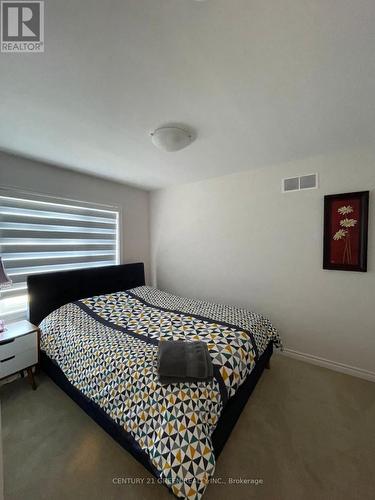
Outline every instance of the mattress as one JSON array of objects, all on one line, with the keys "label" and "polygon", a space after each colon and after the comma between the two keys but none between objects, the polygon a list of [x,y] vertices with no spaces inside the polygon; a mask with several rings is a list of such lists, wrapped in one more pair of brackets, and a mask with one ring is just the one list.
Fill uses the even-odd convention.
[{"label": "mattress", "polygon": [[[279,334],[268,319],[245,309],[178,297],[150,287],[143,286],[133,289],[84,299],[64,305],[45,318],[41,324],[41,349],[59,368],[71,385],[96,405],[129,435],[148,457],[161,482],[170,488],[177,498],[200,499],[215,470],[215,455],[212,444],[212,436],[224,407],[253,371],[259,358],[271,344],[281,347]],[[214,379],[209,382],[185,383],[160,385],[157,375],[157,361],[158,343],[160,339],[171,340],[201,340],[207,344],[214,368]]]}]

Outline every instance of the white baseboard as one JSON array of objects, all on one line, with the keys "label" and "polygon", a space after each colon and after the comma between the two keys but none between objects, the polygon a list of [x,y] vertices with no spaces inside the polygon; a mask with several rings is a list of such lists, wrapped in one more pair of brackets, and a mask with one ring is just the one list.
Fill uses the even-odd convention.
[{"label": "white baseboard", "polygon": [[280,354],[296,359],[343,373],[364,379],[375,382],[375,372],[373,372],[359,368],[336,362],[322,358],[317,356],[299,352],[288,348],[284,348],[284,351]]}]

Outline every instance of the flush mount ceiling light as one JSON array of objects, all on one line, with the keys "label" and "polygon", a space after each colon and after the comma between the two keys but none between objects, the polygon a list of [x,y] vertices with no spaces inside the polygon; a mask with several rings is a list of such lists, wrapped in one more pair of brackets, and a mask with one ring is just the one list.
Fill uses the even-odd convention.
[{"label": "flush mount ceiling light", "polygon": [[168,152],[172,152],[180,150],[186,147],[191,143],[193,139],[192,134],[184,129],[179,127],[170,126],[166,126],[155,129],[155,131],[151,132],[151,138],[154,145],[158,148],[164,151]]}]

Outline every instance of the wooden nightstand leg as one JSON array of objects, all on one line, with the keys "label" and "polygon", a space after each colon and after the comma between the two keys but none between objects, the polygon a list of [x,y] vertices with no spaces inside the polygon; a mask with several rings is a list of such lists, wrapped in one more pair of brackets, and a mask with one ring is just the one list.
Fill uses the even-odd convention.
[{"label": "wooden nightstand leg", "polygon": [[34,376],[32,369],[33,368],[29,368],[27,369],[28,377],[29,381],[33,390],[37,390],[35,389],[37,388]]}]

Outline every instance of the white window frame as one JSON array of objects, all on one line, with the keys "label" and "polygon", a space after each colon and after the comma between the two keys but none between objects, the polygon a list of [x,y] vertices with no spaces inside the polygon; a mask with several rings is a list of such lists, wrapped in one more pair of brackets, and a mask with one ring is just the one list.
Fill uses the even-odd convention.
[{"label": "white window frame", "polygon": [[[65,207],[88,208],[99,211],[112,212],[116,213],[116,238],[115,262],[118,266],[122,260],[122,236],[121,232],[123,215],[121,206],[113,204],[109,205],[95,202],[79,200],[31,191],[18,189],[13,187],[0,187],[0,196],[15,198],[21,198],[33,200],[39,203],[51,203]],[[8,322],[16,321],[21,319],[25,319],[28,315],[28,309],[23,309],[13,312],[1,311],[0,318]],[[1,300],[1,291],[0,289],[0,302]],[[74,269],[80,269],[75,267]]]}]

